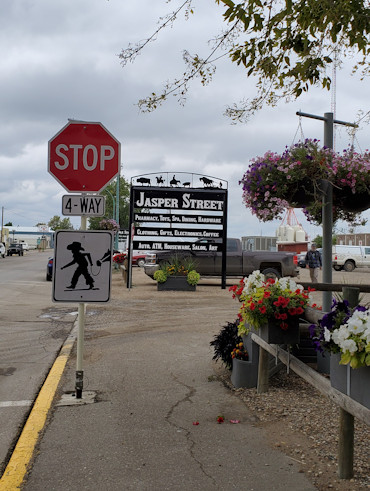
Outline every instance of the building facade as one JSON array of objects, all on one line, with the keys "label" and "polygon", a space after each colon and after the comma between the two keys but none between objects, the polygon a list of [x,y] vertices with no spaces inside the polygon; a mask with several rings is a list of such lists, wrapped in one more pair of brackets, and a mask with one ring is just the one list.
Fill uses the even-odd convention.
[{"label": "building facade", "polygon": [[337,245],[355,245],[370,246],[370,233],[353,233],[349,234],[337,234]]}]

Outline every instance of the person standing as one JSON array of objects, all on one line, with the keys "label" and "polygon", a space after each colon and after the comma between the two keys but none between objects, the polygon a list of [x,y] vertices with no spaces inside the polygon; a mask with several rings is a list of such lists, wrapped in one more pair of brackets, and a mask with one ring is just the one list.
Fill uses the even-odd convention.
[{"label": "person standing", "polygon": [[307,268],[309,268],[310,273],[310,277],[313,284],[318,282],[318,273],[322,268],[322,260],[321,253],[316,249],[316,245],[317,244],[313,243],[311,244],[311,248],[307,253],[305,257],[306,267]]}]

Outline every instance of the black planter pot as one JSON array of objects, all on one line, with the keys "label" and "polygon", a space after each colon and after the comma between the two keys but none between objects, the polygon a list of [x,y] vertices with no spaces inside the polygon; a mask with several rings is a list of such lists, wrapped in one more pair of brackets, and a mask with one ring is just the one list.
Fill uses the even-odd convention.
[{"label": "black planter pot", "polygon": [[165,282],[157,284],[157,290],[160,291],[196,291],[196,285],[190,285],[187,281],[187,276],[169,276]]},{"label": "black planter pot", "polygon": [[292,317],[287,321],[288,325],[288,329],[284,330],[279,326],[280,322],[274,319],[269,320],[269,322],[261,327],[259,331],[259,335],[262,339],[271,344],[295,344],[299,343],[300,339],[299,322],[299,318]]},{"label": "black planter pot", "polygon": [[369,389],[370,385],[370,367],[362,367],[354,369],[346,365],[339,365],[341,354],[331,354],[330,359],[330,379],[332,387],[347,395],[369,409],[370,409],[370,393]]}]

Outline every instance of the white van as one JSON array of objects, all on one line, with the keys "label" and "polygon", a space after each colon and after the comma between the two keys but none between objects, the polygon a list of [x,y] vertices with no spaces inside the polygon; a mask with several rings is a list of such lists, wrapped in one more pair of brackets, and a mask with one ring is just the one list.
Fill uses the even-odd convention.
[{"label": "white van", "polygon": [[341,245],[333,246],[332,256],[332,260],[333,268],[337,271],[343,270],[347,272],[351,272],[357,267],[370,267],[370,246],[355,246]]}]

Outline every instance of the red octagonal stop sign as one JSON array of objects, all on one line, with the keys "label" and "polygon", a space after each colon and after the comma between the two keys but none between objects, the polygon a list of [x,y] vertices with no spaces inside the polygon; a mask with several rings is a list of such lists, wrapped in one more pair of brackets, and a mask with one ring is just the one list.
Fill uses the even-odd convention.
[{"label": "red octagonal stop sign", "polygon": [[91,122],[71,121],[65,126],[49,141],[48,171],[68,192],[99,192],[113,179],[120,173],[120,143],[100,122]]}]

